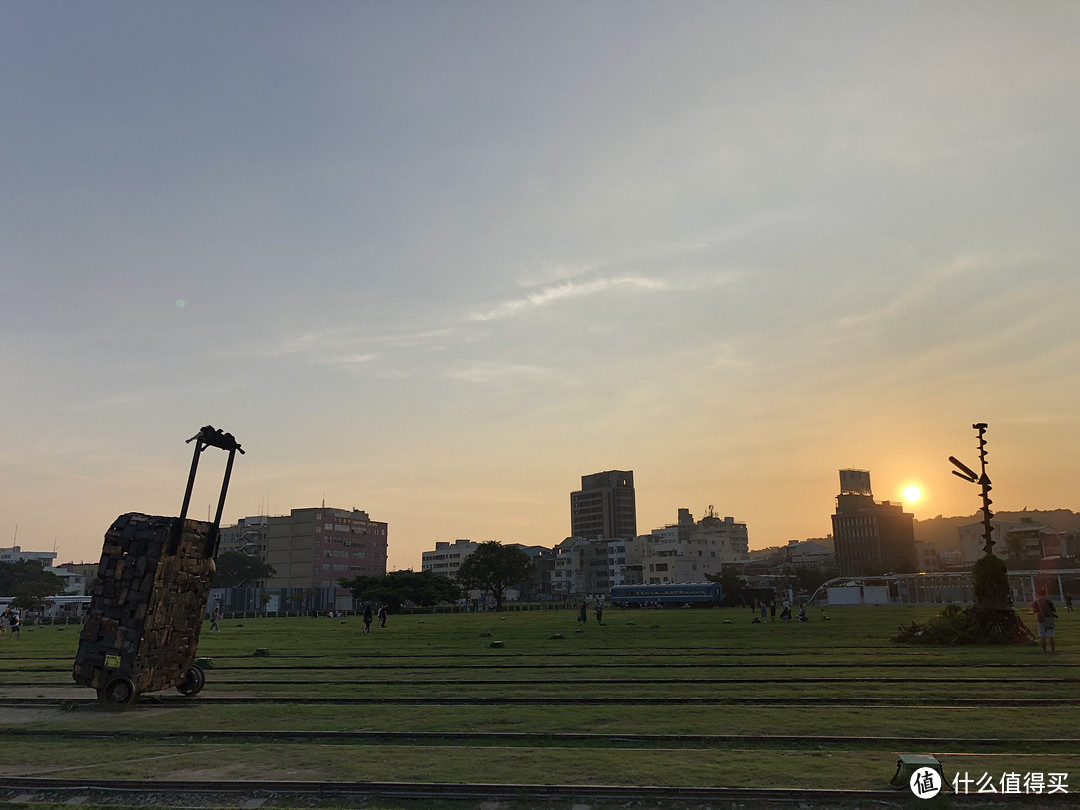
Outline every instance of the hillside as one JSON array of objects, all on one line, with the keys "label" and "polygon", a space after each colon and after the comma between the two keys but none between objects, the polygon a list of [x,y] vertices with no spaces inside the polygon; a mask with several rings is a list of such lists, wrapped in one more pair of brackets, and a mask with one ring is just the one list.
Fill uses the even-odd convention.
[{"label": "hillside", "polygon": [[[982,518],[981,510],[970,515],[949,517],[938,516],[929,520],[914,520],[914,532],[916,541],[925,542],[933,545],[939,550],[960,550],[958,530],[960,526],[980,522]],[[1033,522],[1047,525],[1063,531],[1080,531],[1080,514],[1065,509],[1045,510],[1025,510],[1017,512],[1004,511],[995,513],[994,520],[1017,521],[1029,517]]]}]

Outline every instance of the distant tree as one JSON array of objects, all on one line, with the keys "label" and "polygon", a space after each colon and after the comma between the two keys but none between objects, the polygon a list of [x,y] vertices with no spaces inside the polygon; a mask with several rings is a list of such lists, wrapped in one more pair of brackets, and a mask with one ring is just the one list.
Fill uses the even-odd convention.
[{"label": "distant tree", "polygon": [[460,565],[457,576],[458,583],[466,590],[478,590],[490,592],[495,599],[497,611],[501,609],[507,588],[530,578],[535,571],[535,562],[519,548],[512,546],[505,546],[497,541],[488,541],[480,544]]},{"label": "distant tree", "polygon": [[791,577],[793,586],[796,591],[804,591],[811,595],[824,583],[830,579],[839,576],[838,570],[833,568],[819,568],[812,566],[799,565],[790,567],[785,573]]},{"label": "distant tree", "polygon": [[401,570],[378,576],[359,576],[350,579],[346,578],[339,579],[339,584],[351,591],[354,598],[363,602],[376,602],[384,604],[392,611],[400,610],[401,605],[407,602],[423,606],[429,606],[444,602],[456,600],[461,594],[461,589],[452,579],[429,572],[415,572],[411,570]]},{"label": "distant tree", "polygon": [[706,579],[720,584],[723,592],[722,603],[726,606],[736,606],[742,604],[742,592],[747,586],[746,580],[739,576],[738,570],[733,566],[723,566],[720,574],[706,574]]},{"label": "distant tree", "polygon": [[0,595],[9,595],[14,596],[20,586],[38,582],[46,583],[51,587],[55,588],[49,595],[54,595],[63,591],[65,587],[65,583],[62,577],[44,570],[44,564],[38,560],[22,560],[10,563],[4,562],[0,563]]},{"label": "distant tree", "polygon": [[49,602],[48,598],[62,592],[65,586],[64,580],[59,576],[48,574],[53,580],[43,578],[21,584],[15,588],[12,605],[18,609],[33,610],[43,609]]},{"label": "distant tree", "polygon": [[227,588],[244,587],[261,580],[273,577],[276,573],[274,567],[254,557],[234,551],[220,553],[216,559],[216,571],[210,585],[216,588]]}]

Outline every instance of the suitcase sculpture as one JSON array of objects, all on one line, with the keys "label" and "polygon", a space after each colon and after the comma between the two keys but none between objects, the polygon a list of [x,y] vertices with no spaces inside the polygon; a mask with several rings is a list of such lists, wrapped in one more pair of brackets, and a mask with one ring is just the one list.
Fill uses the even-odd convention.
[{"label": "suitcase sculpture", "polygon": [[[96,582],[73,668],[73,680],[97,690],[99,700],[112,704],[128,704],[140,694],[176,687],[183,695],[195,695],[205,685],[205,673],[194,662],[217,553],[219,525],[236,452],[245,453],[233,436],[207,425],[188,441],[196,443],[180,517],[176,518],[130,513],[118,517],[106,534]],[[211,445],[229,452],[214,523],[186,518],[201,452]]]}]

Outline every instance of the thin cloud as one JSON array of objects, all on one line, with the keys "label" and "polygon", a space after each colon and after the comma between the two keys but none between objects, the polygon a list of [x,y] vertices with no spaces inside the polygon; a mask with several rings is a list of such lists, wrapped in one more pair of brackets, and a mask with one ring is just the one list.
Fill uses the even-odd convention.
[{"label": "thin cloud", "polygon": [[983,269],[989,264],[989,258],[981,255],[967,254],[958,257],[951,262],[933,268],[920,279],[894,296],[884,305],[876,309],[843,316],[836,321],[836,328],[847,329],[857,327],[867,323],[875,323],[904,311],[923,298],[928,292],[951,278]]},{"label": "thin cloud", "polygon": [[307,355],[326,362],[344,362],[348,363],[365,362],[379,356],[373,349],[378,347],[395,348],[423,348],[435,350],[444,350],[446,340],[454,337],[454,330],[444,328],[375,335],[356,334],[354,330],[338,328],[333,330],[317,331],[283,336],[276,345],[258,350],[257,355],[267,357],[283,357],[295,355]]},{"label": "thin cloud", "polygon": [[640,277],[618,277],[597,279],[589,282],[577,283],[570,281],[548,287],[524,297],[505,301],[488,310],[474,313],[470,316],[469,320],[482,322],[509,318],[559,301],[591,295],[615,288],[626,288],[653,291],[668,291],[674,289],[691,289],[684,286],[675,286],[663,280]]},{"label": "thin cloud", "polygon": [[375,359],[379,356],[370,352],[366,354],[349,354],[320,358],[320,361],[328,364],[355,365],[366,363]]},{"label": "thin cloud", "polygon": [[550,371],[544,367],[516,364],[478,364],[468,368],[447,372],[443,376],[468,382],[483,383],[489,383],[508,376],[523,377],[534,379],[546,378],[550,376]]}]

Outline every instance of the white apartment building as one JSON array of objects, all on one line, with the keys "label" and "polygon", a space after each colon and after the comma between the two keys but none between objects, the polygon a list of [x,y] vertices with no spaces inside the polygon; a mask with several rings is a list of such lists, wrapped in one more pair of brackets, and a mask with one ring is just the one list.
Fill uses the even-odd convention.
[{"label": "white apartment building", "polygon": [[0,562],[13,563],[24,561],[37,561],[50,568],[54,565],[57,556],[57,552],[43,552],[23,551],[20,546],[15,545],[11,547],[0,548]]},{"label": "white apartment building", "polygon": [[422,572],[430,572],[453,579],[456,578],[458,570],[463,560],[469,556],[480,544],[467,539],[457,539],[452,543],[448,541],[437,541],[435,550],[422,552]]},{"label": "white apartment building", "polygon": [[636,538],[632,549],[628,548],[627,558],[630,569],[626,574],[626,579],[642,584],[690,583],[704,581],[707,575],[719,575],[723,563],[746,558],[748,551],[748,531],[745,523],[736,522],[733,517],[718,518],[710,508],[709,514],[695,523],[688,509],[679,509],[679,522]]}]

